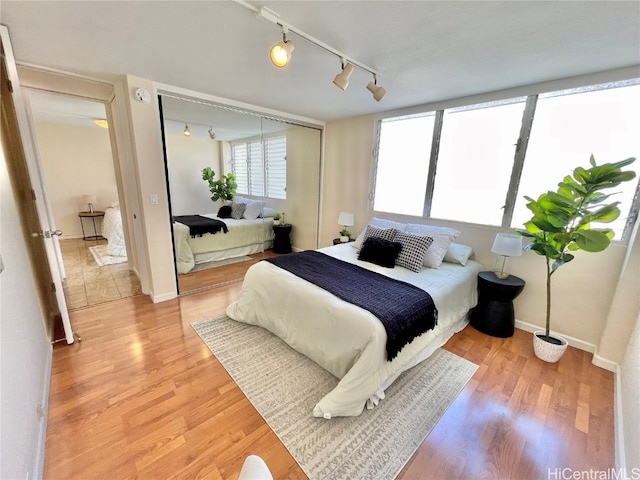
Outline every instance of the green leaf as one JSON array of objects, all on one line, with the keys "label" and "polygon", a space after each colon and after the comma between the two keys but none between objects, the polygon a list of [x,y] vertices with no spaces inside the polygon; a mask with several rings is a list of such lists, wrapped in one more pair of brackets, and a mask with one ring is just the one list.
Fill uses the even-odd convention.
[{"label": "green leaf", "polygon": [[610,240],[607,235],[600,231],[592,230],[577,230],[574,235],[574,239],[577,245],[583,250],[590,252],[599,252],[604,250],[610,245]]}]

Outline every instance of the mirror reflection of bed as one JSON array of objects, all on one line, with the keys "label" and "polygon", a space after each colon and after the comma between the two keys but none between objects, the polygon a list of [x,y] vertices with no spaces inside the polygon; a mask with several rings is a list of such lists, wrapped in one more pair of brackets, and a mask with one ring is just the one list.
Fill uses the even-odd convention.
[{"label": "mirror reflection of bed", "polygon": [[[216,285],[240,281],[249,264],[272,255],[274,214],[285,214],[286,222],[292,224],[291,240],[295,249],[317,248],[317,240],[320,144],[320,130],[264,117],[257,114],[165,95],[161,95],[166,163],[178,288],[181,294]],[[213,200],[207,181],[203,179],[203,170],[209,166],[215,173],[215,181],[228,173],[235,174],[238,187],[233,200]],[[222,206],[235,208],[231,217],[228,210],[221,212]]]}]

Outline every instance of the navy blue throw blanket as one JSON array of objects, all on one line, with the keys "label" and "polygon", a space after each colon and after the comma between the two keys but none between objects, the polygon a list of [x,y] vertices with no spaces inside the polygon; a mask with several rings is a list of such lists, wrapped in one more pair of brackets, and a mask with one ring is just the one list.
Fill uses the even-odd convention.
[{"label": "navy blue throw blanket", "polygon": [[303,252],[265,259],[267,261],[326,290],[341,299],[367,310],[380,319],[387,333],[387,342],[386,346],[387,360],[391,361],[402,349],[416,337],[429,330],[434,328],[437,323],[438,312],[430,295],[425,291],[413,285],[377,273],[319,252],[310,250]]},{"label": "navy blue throw blanket", "polygon": [[173,216],[174,220],[189,227],[189,232],[192,237],[201,236],[207,233],[211,233],[214,234],[222,230],[225,233],[229,232],[226,224],[220,220],[212,219],[198,215],[185,215],[183,216]]}]

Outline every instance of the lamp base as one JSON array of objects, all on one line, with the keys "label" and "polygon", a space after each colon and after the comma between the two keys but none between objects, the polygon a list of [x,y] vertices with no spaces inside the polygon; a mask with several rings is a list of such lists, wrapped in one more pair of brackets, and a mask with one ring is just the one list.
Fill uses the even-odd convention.
[{"label": "lamp base", "polygon": [[499,279],[501,279],[503,280],[508,278],[509,276],[509,274],[508,273],[500,272],[494,272],[495,276]]}]

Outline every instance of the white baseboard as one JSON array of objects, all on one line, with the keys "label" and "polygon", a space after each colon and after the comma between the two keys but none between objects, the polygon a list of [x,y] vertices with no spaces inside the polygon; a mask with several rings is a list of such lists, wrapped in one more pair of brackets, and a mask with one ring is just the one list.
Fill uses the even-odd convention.
[{"label": "white baseboard", "polygon": [[[599,356],[596,353],[596,346],[590,343],[552,330],[551,333],[559,335],[566,339],[571,346],[593,354],[592,363],[597,366],[604,369],[615,373],[618,366],[617,363]],[[515,319],[515,324],[516,328],[532,333],[539,330],[543,330],[545,328]]]},{"label": "white baseboard", "polygon": [[50,392],[51,378],[52,364],[53,348],[51,347],[47,360],[47,364],[45,367],[45,379],[41,403],[44,415],[40,420],[40,427],[38,436],[36,453],[31,473],[31,478],[39,479],[44,478],[45,450],[46,444],[46,437],[48,421],[48,403]]},{"label": "white baseboard", "polygon": [[177,298],[177,293],[175,292],[170,292],[166,293],[157,295],[151,294],[149,295],[153,302],[154,303],[158,303]]},{"label": "white baseboard", "polygon": [[[596,349],[596,346],[590,343],[584,341],[564,334],[559,332],[554,332],[552,329],[551,333],[559,335],[566,339],[570,345],[581,350],[586,351],[590,353],[594,353]],[[532,333],[535,331],[544,330],[544,327],[542,327],[518,320],[516,318],[515,323],[516,328]]]},{"label": "white baseboard", "polygon": [[615,464],[617,471],[626,472],[626,464],[624,440],[624,430],[622,396],[620,377],[620,369],[619,365],[616,365],[614,380],[614,428],[615,450]]}]

